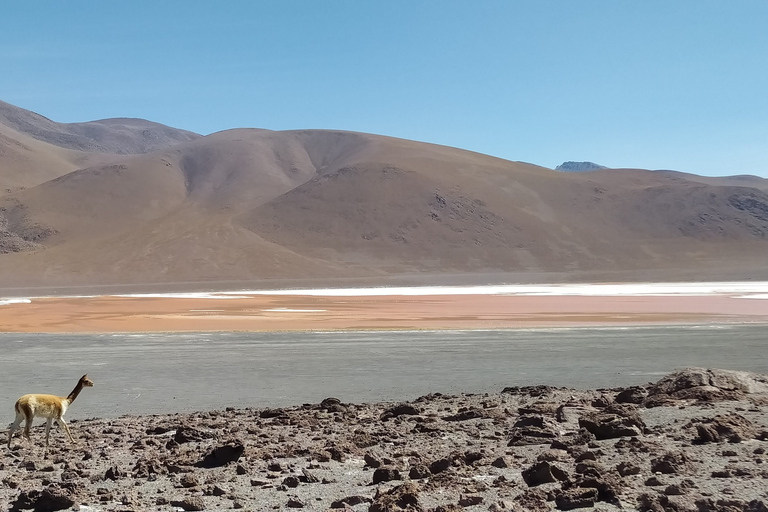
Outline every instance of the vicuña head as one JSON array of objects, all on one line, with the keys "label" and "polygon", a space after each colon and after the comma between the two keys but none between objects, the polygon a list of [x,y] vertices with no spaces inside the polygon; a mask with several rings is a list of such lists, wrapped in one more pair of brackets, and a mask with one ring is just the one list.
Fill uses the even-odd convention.
[{"label": "vicu\u00f1a head", "polygon": [[71,403],[75,400],[84,387],[91,387],[95,384],[84,374],[71,393],[66,397],[44,394],[27,394],[19,398],[15,404],[16,417],[8,433],[8,448],[10,449],[12,436],[19,427],[22,420],[26,420],[24,431],[24,435],[31,444],[30,428],[35,417],[47,418],[45,433],[45,441],[46,451],[49,444],[49,434],[52,423],[55,419],[66,433],[72,443],[75,443],[70,431],[68,424],[64,421],[63,417]]}]

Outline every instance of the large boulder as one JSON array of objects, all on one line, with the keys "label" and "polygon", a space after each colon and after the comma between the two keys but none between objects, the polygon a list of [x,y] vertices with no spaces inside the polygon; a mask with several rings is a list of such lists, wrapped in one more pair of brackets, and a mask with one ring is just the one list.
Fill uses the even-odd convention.
[{"label": "large boulder", "polygon": [[746,394],[755,393],[768,393],[768,376],[757,374],[752,372],[701,368],[692,367],[679,370],[664,377],[651,387],[649,391],[651,396],[662,394],[677,397],[691,393],[689,390],[695,389],[716,390],[733,393],[737,396],[742,393]]},{"label": "large boulder", "polygon": [[596,439],[600,440],[630,436],[638,436],[644,433],[645,425],[641,418],[634,407],[622,404],[614,404],[600,412],[590,413],[586,414],[579,419],[579,426],[585,429],[594,435]]},{"label": "large boulder", "polygon": [[698,437],[694,440],[699,443],[718,442],[729,442],[736,443],[753,439],[757,437],[757,429],[753,423],[739,414],[733,413],[715,416],[714,418],[707,418],[700,420],[696,426]]}]

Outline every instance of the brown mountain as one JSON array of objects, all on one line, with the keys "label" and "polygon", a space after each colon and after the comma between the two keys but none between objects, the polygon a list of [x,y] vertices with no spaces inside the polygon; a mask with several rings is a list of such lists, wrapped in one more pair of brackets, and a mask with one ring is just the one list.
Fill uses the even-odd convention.
[{"label": "brown mountain", "polygon": [[255,280],[331,281],[350,277],[383,284],[398,279],[466,280],[677,279],[768,279],[768,180],[755,177],[708,178],[675,172],[611,168],[584,173],[566,173],[453,148],[361,133],[315,130],[278,132],[250,129],[232,130],[181,142],[144,154],[106,154],[65,149],[39,141],[8,126],[0,126],[0,180],[0,219],[0,287],[118,284],[150,285],[231,281],[242,285]]}]

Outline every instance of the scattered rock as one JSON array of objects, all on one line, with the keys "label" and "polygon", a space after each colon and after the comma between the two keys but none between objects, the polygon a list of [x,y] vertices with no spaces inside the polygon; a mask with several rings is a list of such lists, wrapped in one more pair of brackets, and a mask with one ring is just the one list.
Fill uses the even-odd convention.
[{"label": "scattered rock", "polygon": [[303,508],[307,505],[304,502],[296,498],[290,498],[286,503],[285,507],[290,508]]},{"label": "scattered rock", "polygon": [[383,467],[375,470],[373,476],[372,483],[377,484],[382,482],[386,482],[394,480],[401,480],[400,471],[394,468],[389,468]]},{"label": "scattered rock", "polygon": [[116,466],[111,466],[105,473],[104,478],[115,481],[125,477],[126,473]]},{"label": "scattered rock", "polygon": [[418,488],[416,484],[412,482],[408,482],[384,492],[377,491],[372,503],[369,508],[369,512],[396,512],[401,510],[405,510],[415,512],[422,512],[422,508],[420,505],[418,495]]},{"label": "scattered rock", "polygon": [[208,453],[205,456],[198,464],[201,467],[210,468],[222,466],[230,462],[235,462],[241,457],[244,452],[245,448],[242,442],[235,440],[214,448]]},{"label": "scattered rock", "polygon": [[730,413],[726,415],[719,415],[709,419],[701,419],[696,426],[698,436],[694,441],[699,443],[720,442],[726,441],[736,443],[756,438],[757,434],[757,429],[751,421],[736,413]]},{"label": "scattered rock", "polygon": [[465,408],[461,410],[456,414],[447,416],[443,418],[446,421],[464,421],[474,419],[485,418],[485,413],[482,409],[471,407],[473,408]]},{"label": "scattered rock", "polygon": [[364,454],[364,461],[367,466],[375,469],[381,467],[382,464],[381,460],[380,460],[369,453]]},{"label": "scattered rock", "polygon": [[186,426],[181,426],[176,428],[175,434],[173,438],[176,443],[181,444],[192,442],[197,442],[213,438],[215,433],[211,432],[205,431]]},{"label": "scattered rock", "polygon": [[638,475],[641,471],[640,467],[630,462],[622,461],[616,468],[620,476],[624,477],[632,475]]},{"label": "scattered rock", "polygon": [[468,507],[478,505],[484,503],[484,497],[477,495],[462,495],[459,500],[458,504],[462,507]]},{"label": "scattered rock", "polygon": [[490,464],[493,466],[497,468],[507,468],[511,466],[510,462],[508,458],[508,457],[501,456],[497,458]]},{"label": "scattered rock", "polygon": [[409,471],[409,478],[414,479],[421,479],[430,477],[432,474],[427,466],[419,463],[411,467]]},{"label": "scattered rock", "polygon": [[452,463],[450,459],[445,458],[434,461],[430,464],[429,469],[430,473],[435,474],[441,473],[451,467]]},{"label": "scattered rock", "polygon": [[352,495],[332,502],[330,508],[335,509],[343,509],[347,507],[347,506],[352,507],[364,503],[372,503],[372,499],[368,497],[357,495]]},{"label": "scattered rock", "polygon": [[629,406],[620,406],[607,407],[604,411],[588,414],[579,419],[579,425],[594,435],[596,439],[600,440],[630,436],[637,436],[642,435],[645,429],[645,424],[635,410]]},{"label": "scattered rock", "polygon": [[526,484],[530,487],[557,481],[564,481],[568,479],[568,474],[563,470],[558,467],[547,462],[538,462],[522,472],[522,476]]},{"label": "scattered rock", "polygon": [[288,416],[285,410],[280,408],[275,409],[263,409],[259,415],[260,418],[264,419],[279,418],[283,418]]},{"label": "scattered rock", "polygon": [[581,508],[593,507],[598,502],[598,491],[594,488],[587,488],[575,487],[566,490],[562,490],[557,493],[555,500],[557,508],[561,510],[571,510]]},{"label": "scattered rock", "polygon": [[[221,510],[253,507],[253,503],[269,503],[268,507],[316,510],[419,510],[429,502],[432,512],[454,512],[462,509],[518,512],[601,508],[601,502],[628,510],[652,510],[678,512],[766,512],[764,481],[768,476],[766,419],[768,394],[754,394],[733,402],[682,402],[680,396],[712,396],[708,385],[665,390],[673,394],[650,394],[653,385],[611,390],[566,390],[554,388],[532,388],[504,394],[428,395],[410,404],[342,404],[335,399],[280,410],[236,409],[185,414],[77,420],[74,426],[81,445],[53,442],[45,459],[40,446],[19,442],[0,461],[0,509],[14,511],[68,509],[81,505],[100,510],[130,511],[162,509]],[[666,409],[645,409],[654,398]],[[740,390],[716,388],[716,393],[746,393]],[[43,426],[35,426],[32,439],[40,439]],[[610,441],[622,428],[632,434]],[[389,422],[379,421],[389,411]],[[351,476],[355,487],[345,487]],[[715,443],[748,442],[741,445]]]},{"label": "scattered rock", "polygon": [[559,429],[552,421],[542,416],[532,415],[525,415],[518,418],[513,427],[511,437],[508,446],[519,446],[545,444],[550,444],[559,434]]},{"label": "scattered rock", "polygon": [[20,492],[10,510],[16,510],[33,509],[37,512],[50,512],[67,509],[72,507],[77,503],[71,491],[53,484],[41,490],[24,490]]},{"label": "scattered rock", "polygon": [[204,511],[206,508],[203,498],[199,497],[188,497],[181,500],[175,501],[170,502],[172,506],[179,507],[186,511]]},{"label": "scattered rock", "polygon": [[199,482],[195,475],[191,473],[183,474],[179,482],[182,487],[187,488],[195,487],[199,485]]},{"label": "scattered rock", "polygon": [[415,416],[420,414],[420,412],[417,408],[412,405],[408,404],[399,404],[389,408],[382,413],[380,419],[384,421],[404,415],[411,415]]},{"label": "scattered rock", "polygon": [[662,456],[651,460],[651,471],[655,473],[668,474],[684,474],[691,471],[692,465],[688,457],[683,453],[667,453]]},{"label": "scattered rock", "polygon": [[620,403],[639,404],[643,403],[648,396],[648,390],[643,387],[637,386],[633,386],[622,391],[615,397],[615,402]]},{"label": "scattered rock", "polygon": [[299,486],[300,482],[299,478],[295,476],[291,475],[283,479],[282,484],[283,485],[290,488],[295,488]]}]

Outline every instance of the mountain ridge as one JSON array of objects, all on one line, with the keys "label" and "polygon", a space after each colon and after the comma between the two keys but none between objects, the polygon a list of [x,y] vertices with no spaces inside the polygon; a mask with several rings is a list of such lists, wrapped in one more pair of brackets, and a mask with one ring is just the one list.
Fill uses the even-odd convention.
[{"label": "mountain ridge", "polygon": [[0,101],[0,123],[16,131],[30,136],[35,139],[63,148],[89,152],[123,154],[137,154],[149,152],[200,137],[199,134],[166,126],[158,123],[136,118],[112,118],[80,123],[59,123],[37,113]]}]

